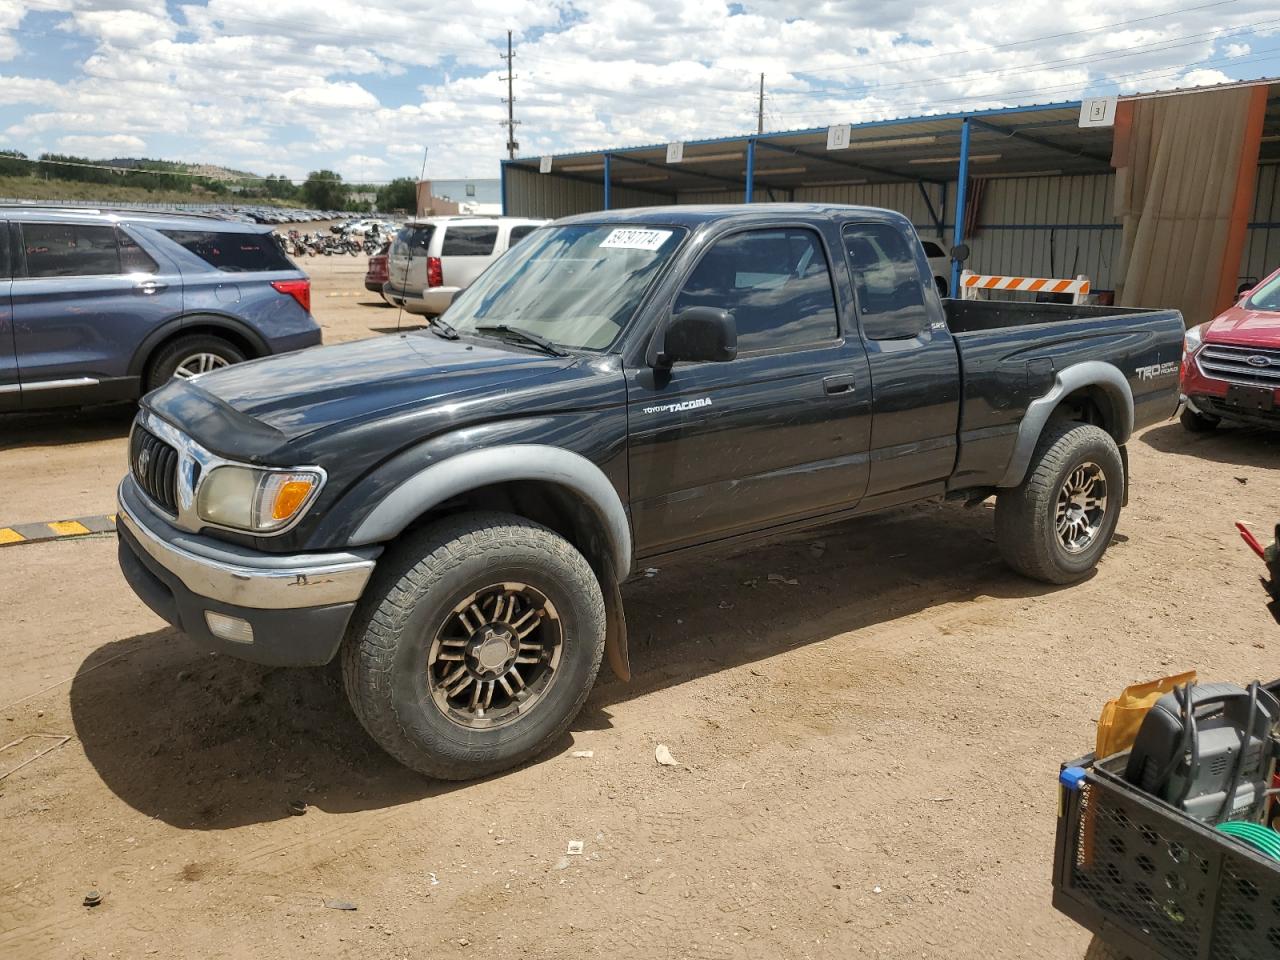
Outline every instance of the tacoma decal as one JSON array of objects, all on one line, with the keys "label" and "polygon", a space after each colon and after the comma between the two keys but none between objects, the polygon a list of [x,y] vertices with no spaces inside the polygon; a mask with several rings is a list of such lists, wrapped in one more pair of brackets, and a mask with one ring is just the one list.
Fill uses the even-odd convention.
[{"label": "tacoma decal", "polygon": [[675,403],[651,406],[643,408],[644,414],[659,413],[672,413],[712,406],[712,399],[707,397]]}]

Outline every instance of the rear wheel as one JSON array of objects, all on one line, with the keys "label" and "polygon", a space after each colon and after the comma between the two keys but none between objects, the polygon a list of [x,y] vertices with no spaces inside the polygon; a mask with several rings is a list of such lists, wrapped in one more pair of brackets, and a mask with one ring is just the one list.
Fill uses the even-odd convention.
[{"label": "rear wheel", "polygon": [[1091,941],[1084,956],[1084,960],[1127,960],[1127,958],[1095,935]]},{"label": "rear wheel", "polygon": [[390,754],[414,770],[436,778],[458,780],[482,776],[515,766],[544,750],[565,732],[585,701],[601,664],[605,632],[604,595],[584,556],[551,530],[518,517],[496,513],[476,513],[445,519],[412,536],[382,560],[351,627],[343,649],[343,675],[348,698],[366,730]]},{"label": "rear wheel", "polygon": [[996,501],[995,529],[998,548],[1009,566],[1030,578],[1063,585],[1083,579],[1096,565],[1109,544],[1118,521],[1125,481],[1123,463],[1115,440],[1100,427],[1071,421],[1051,421],[1045,428],[1032,459],[1029,474],[1018,487],[1001,491]]},{"label": "rear wheel", "polygon": [[175,340],[161,349],[152,360],[148,370],[146,386],[148,391],[157,389],[173,378],[186,379],[243,361],[247,358],[240,348],[220,337],[203,334],[193,334]]},{"label": "rear wheel", "polygon": [[1183,409],[1179,419],[1183,427],[1191,433],[1206,433],[1214,431],[1220,423],[1220,418],[1201,414],[1187,407]]}]

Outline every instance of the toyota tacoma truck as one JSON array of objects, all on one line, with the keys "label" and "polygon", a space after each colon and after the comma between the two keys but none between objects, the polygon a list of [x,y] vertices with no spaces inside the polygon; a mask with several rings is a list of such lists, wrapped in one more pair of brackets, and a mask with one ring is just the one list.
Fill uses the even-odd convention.
[{"label": "toyota tacoma truck", "polygon": [[582,707],[603,660],[628,679],[627,631],[619,585],[644,566],[930,498],[995,499],[995,534],[1000,551],[1015,571],[1057,585],[1088,576],[1111,541],[1129,487],[1125,445],[1134,430],[1175,413],[1184,325],[1177,311],[941,300],[915,230],[900,213],[853,206],[770,204],[621,210],[565,218],[538,230],[498,260],[426,328],[241,365],[168,384],[144,398],[131,434],[129,471],[119,488],[119,559],[127,580],[147,605],[206,649],[270,665],[323,665],[339,657],[349,701],[374,740],[403,763],[434,778],[467,779],[516,765],[554,743]]}]

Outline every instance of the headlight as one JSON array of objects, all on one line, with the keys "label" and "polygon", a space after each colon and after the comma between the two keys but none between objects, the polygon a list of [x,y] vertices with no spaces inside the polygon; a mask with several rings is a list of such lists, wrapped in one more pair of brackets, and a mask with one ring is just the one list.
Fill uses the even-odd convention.
[{"label": "headlight", "polygon": [[1189,328],[1184,335],[1184,354],[1193,354],[1199,349],[1202,344],[1204,324]]},{"label": "headlight", "polygon": [[323,475],[314,471],[270,471],[238,466],[220,466],[212,469],[201,485],[197,501],[197,514],[206,522],[253,532],[269,532],[286,526],[309,506],[323,483]]}]

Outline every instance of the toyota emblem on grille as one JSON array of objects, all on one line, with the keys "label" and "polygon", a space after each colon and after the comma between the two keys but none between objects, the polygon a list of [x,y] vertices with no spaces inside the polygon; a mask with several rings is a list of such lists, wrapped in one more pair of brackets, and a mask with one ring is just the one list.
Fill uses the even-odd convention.
[{"label": "toyota emblem on grille", "polygon": [[150,458],[150,448],[144,448],[141,452],[138,458],[136,468],[139,478],[145,480],[147,475]]},{"label": "toyota emblem on grille", "polygon": [[1251,355],[1245,359],[1249,365],[1257,368],[1268,367],[1272,365],[1274,361],[1270,358],[1264,355]]}]

